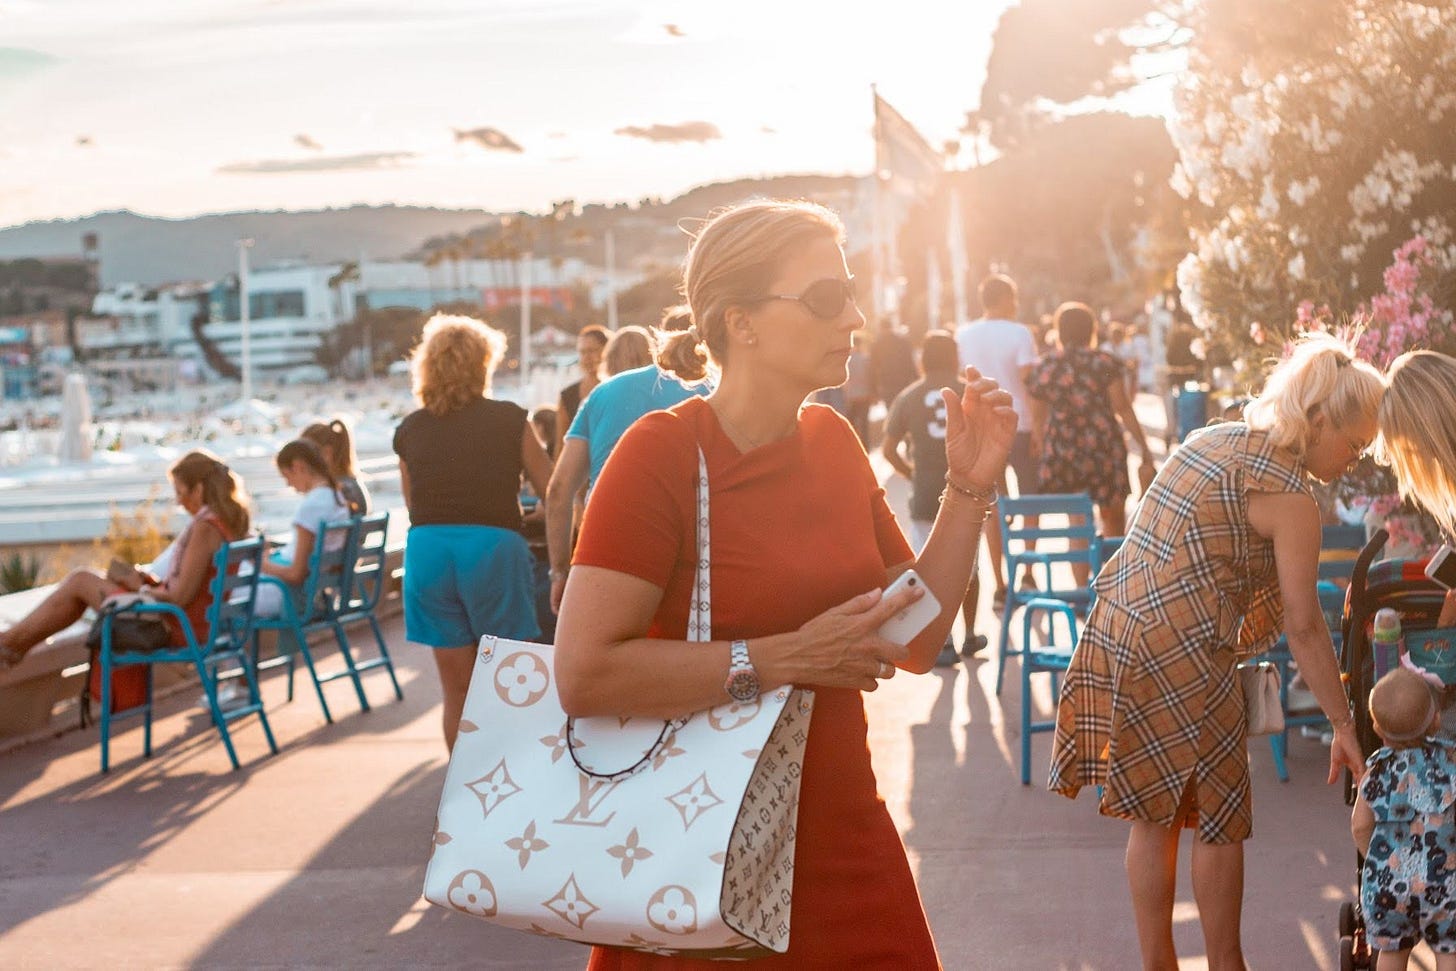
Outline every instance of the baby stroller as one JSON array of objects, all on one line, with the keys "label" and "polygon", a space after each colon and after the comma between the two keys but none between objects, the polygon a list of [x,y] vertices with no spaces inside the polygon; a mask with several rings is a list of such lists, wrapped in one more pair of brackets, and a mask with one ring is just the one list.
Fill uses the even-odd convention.
[{"label": "baby stroller", "polygon": [[[1369,695],[1377,676],[1372,640],[1373,619],[1378,610],[1389,607],[1400,612],[1403,633],[1435,628],[1446,591],[1424,576],[1425,561],[1396,559],[1374,562],[1387,543],[1388,533],[1379,529],[1360,552],[1352,572],[1341,623],[1342,644],[1341,665],[1352,704],[1356,734],[1363,751],[1369,755],[1382,745],[1372,726],[1368,706]],[[1355,901],[1342,902],[1339,913],[1340,971],[1372,968],[1374,956],[1366,939],[1358,892]],[[1346,771],[1344,793],[1346,806],[1353,806],[1358,792],[1352,775]],[[1357,852],[1356,884],[1358,888],[1364,863],[1363,856]]]}]

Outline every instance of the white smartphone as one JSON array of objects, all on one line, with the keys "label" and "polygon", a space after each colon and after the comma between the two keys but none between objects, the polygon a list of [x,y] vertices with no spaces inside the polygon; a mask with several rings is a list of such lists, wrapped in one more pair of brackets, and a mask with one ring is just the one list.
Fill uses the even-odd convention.
[{"label": "white smartphone", "polygon": [[1429,561],[1424,571],[1426,576],[1439,585],[1447,589],[1456,588],[1456,553],[1450,546],[1443,544]]},{"label": "white smartphone", "polygon": [[907,644],[925,629],[941,612],[941,606],[934,594],[914,570],[910,569],[900,575],[884,592],[884,597],[888,598],[906,589],[918,588],[923,590],[923,595],[886,621],[878,630],[879,635],[890,642],[902,645]]}]

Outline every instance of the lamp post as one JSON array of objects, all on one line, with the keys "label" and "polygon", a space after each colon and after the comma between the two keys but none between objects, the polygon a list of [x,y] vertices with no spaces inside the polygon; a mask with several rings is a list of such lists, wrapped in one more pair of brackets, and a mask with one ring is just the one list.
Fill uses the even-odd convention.
[{"label": "lamp post", "polygon": [[605,266],[607,286],[607,329],[614,332],[618,329],[617,291],[615,261],[615,242],[613,230],[608,229],[605,234]]},{"label": "lamp post", "polygon": [[249,252],[255,242],[250,237],[238,241],[239,316],[241,337],[241,381],[245,428],[247,427],[247,416],[252,398],[252,386],[250,332]]},{"label": "lamp post", "polygon": [[531,331],[531,310],[533,254],[529,249],[521,254],[521,271],[520,276],[521,288],[520,343],[520,384],[524,402],[530,403],[527,392],[532,360]]}]

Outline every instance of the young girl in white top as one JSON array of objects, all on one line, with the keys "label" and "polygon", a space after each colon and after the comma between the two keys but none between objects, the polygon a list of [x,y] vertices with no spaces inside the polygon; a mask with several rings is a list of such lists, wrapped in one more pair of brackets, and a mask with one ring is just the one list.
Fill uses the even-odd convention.
[{"label": "young girl in white top", "polygon": [[[284,482],[303,496],[292,518],[292,533],[284,546],[263,562],[263,575],[277,577],[297,592],[307,579],[310,561],[320,524],[348,518],[351,512],[339,493],[337,483],[318,448],[310,441],[299,439],[288,443],[277,454],[276,463]],[[277,616],[282,610],[282,592],[275,584],[259,584],[255,612],[261,616]]]}]

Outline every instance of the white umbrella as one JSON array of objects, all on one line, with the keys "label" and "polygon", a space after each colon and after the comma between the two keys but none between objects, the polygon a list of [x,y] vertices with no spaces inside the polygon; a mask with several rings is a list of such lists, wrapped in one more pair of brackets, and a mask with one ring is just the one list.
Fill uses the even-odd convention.
[{"label": "white umbrella", "polygon": [[91,422],[91,404],[84,375],[76,372],[69,373],[64,381],[61,415],[61,432],[58,451],[58,459],[64,463],[78,463],[89,462],[92,456],[93,438],[94,433]]}]

